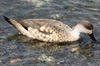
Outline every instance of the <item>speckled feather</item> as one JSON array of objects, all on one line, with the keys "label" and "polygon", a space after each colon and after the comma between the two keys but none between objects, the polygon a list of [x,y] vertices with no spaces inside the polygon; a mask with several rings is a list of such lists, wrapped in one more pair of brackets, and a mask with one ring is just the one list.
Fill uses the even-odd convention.
[{"label": "speckled feather", "polygon": [[45,41],[50,42],[60,42],[71,41],[69,40],[65,40],[70,38],[65,34],[69,34],[70,33],[68,32],[73,30],[68,26],[59,21],[50,19],[27,19],[25,20],[20,20],[17,22],[22,23],[23,26],[26,27],[30,27],[29,32],[31,32],[34,38],[36,39]]},{"label": "speckled feather", "polygon": [[65,24],[60,21],[55,20],[51,19],[29,19],[19,20],[15,20],[8,18],[4,16],[5,20],[11,24],[16,28],[24,35],[25,35],[34,39],[36,39],[48,42],[66,42],[75,41],[79,39],[81,37],[79,36],[81,32],[83,33],[87,33],[91,34],[92,32],[92,25],[91,23],[87,21],[83,21],[82,23],[77,24],[74,28],[70,28],[69,26]]}]

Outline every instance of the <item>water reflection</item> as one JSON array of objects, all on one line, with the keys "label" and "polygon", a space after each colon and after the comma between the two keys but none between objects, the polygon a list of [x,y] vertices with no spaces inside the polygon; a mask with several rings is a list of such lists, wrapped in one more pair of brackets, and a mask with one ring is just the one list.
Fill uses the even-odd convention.
[{"label": "water reflection", "polygon": [[92,48],[95,44],[95,43],[91,41],[91,42],[88,43],[83,45],[83,43],[82,45],[80,40],[78,41],[73,42],[61,43],[55,43],[51,42],[53,43],[40,41],[38,40],[34,40],[25,36],[21,34],[16,34],[7,38],[8,41],[15,40],[18,42],[24,43],[27,47],[27,48],[37,50],[41,50],[42,49],[46,52],[51,53],[55,53],[57,51],[62,50],[66,50],[67,49],[74,53],[78,55],[82,55],[84,58],[85,59],[89,59],[93,57],[94,55]]}]

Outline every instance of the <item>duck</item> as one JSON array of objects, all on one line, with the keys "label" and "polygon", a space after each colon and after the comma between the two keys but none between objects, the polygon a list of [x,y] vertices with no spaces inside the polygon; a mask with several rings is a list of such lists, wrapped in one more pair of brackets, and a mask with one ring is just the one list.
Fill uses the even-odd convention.
[{"label": "duck", "polygon": [[18,20],[6,17],[7,16],[3,16],[6,21],[12,25],[22,34],[33,39],[35,39],[47,42],[73,42],[79,40],[81,38],[80,35],[81,33],[86,34],[88,34],[91,39],[96,42],[97,41],[93,34],[93,24],[92,26],[91,22],[84,20],[83,20],[78,23],[73,27],[72,28],[69,26],[60,21],[52,19],[24,19]]}]

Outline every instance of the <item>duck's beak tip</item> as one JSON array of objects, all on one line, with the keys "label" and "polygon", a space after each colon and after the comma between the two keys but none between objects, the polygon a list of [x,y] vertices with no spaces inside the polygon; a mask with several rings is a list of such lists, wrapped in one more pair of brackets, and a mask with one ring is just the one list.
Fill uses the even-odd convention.
[{"label": "duck's beak tip", "polygon": [[98,42],[94,36],[93,33],[91,34],[89,34],[89,36],[94,42],[98,43]]}]

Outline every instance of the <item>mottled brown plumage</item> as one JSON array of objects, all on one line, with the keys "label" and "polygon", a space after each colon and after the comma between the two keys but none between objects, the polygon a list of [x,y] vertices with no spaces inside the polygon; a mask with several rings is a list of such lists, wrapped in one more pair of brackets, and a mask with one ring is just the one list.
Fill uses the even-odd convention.
[{"label": "mottled brown plumage", "polygon": [[8,18],[4,16],[5,20],[11,24],[17,29],[24,35],[25,35],[34,39],[36,39],[48,42],[64,42],[77,41],[80,37],[80,33],[92,34],[93,29],[93,25],[89,22],[87,21],[83,21],[79,23],[73,28],[72,28],[67,25],[66,25],[60,21],[55,20],[51,19],[29,19],[19,20],[15,20]]}]

